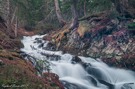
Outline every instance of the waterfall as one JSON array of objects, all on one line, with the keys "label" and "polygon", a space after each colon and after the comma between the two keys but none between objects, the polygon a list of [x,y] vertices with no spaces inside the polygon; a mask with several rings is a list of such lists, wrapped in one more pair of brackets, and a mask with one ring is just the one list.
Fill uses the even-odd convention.
[{"label": "waterfall", "polygon": [[[47,48],[48,41],[45,41],[41,39],[45,36],[43,35],[36,35],[34,36],[24,36],[22,40],[23,45],[24,43],[24,48],[23,48],[20,50],[31,57],[31,59],[26,56],[25,57],[26,59],[31,61],[35,67],[37,61],[40,60],[49,62],[50,69],[51,69],[50,71],[57,74],[60,78],[59,78],[60,80],[63,84],[65,88],[66,89],[135,89],[135,73],[132,71],[123,69],[115,68],[110,67],[104,63],[99,59],[95,60],[95,59],[89,57],[85,57],[79,56],[80,60],[81,58],[82,63],[86,64],[85,67],[80,63],[73,63],[73,57],[75,56],[67,53],[65,54],[64,55],[62,51],[52,51],[44,49],[46,46]],[[47,70],[43,69],[43,73],[44,72]],[[48,56],[49,54],[49,58]]]}]

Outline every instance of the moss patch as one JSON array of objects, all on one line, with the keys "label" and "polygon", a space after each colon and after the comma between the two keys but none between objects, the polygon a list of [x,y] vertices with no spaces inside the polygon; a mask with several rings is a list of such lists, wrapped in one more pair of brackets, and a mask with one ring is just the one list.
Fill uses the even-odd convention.
[{"label": "moss patch", "polygon": [[130,30],[135,30],[135,22],[128,24],[129,31]]}]

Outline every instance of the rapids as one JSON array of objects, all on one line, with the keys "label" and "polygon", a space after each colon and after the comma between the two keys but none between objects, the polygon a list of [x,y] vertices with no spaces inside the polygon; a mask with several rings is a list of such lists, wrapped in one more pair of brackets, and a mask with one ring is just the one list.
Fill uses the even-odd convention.
[{"label": "rapids", "polygon": [[[26,61],[27,60],[30,60],[33,64],[35,67],[38,60],[45,60],[49,62],[49,67],[51,72],[56,73],[60,78],[60,80],[66,89],[135,89],[135,74],[133,71],[122,69],[109,67],[108,65],[104,63],[99,59],[94,59],[89,57],[85,57],[79,56],[79,57],[83,63],[87,64],[86,65],[85,67],[80,63],[71,63],[73,62],[72,58],[75,56],[67,53],[64,54],[62,51],[54,51],[46,50],[45,48],[47,47],[48,43],[48,41],[46,41],[42,40],[42,39],[44,35],[36,35],[34,36],[24,36],[22,40],[23,45],[24,43],[24,48],[21,49],[22,52],[29,55],[34,58],[32,58],[25,56]],[[46,70],[47,69],[43,67],[42,72],[45,72]],[[34,60],[32,59],[35,58]],[[49,54],[49,58],[48,56]],[[43,66],[45,66],[44,64]]]}]

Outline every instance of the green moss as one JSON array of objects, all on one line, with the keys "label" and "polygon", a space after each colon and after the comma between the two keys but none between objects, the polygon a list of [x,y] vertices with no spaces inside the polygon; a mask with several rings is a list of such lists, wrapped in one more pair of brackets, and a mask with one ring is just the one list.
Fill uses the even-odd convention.
[{"label": "green moss", "polygon": [[[26,73],[26,71],[14,65],[9,65],[7,66],[8,65],[4,66],[5,67],[0,69],[3,71],[0,71],[0,89],[5,89],[4,87],[8,86],[10,87],[9,89],[43,89],[44,86],[45,88],[45,86],[47,87],[40,79],[38,79],[35,77]],[[40,87],[41,85],[43,87],[41,88]]]},{"label": "green moss", "polygon": [[134,22],[132,23],[131,23],[127,25],[130,31],[131,30],[135,30],[135,22]]},{"label": "green moss", "polygon": [[[32,66],[28,65],[27,63],[22,60],[19,61],[19,59],[17,60],[8,60],[5,62],[4,66],[1,67],[1,64],[0,65],[0,89],[59,89],[57,84],[56,86],[55,83],[53,84],[53,81],[52,81],[45,80],[47,79],[43,77],[43,78],[36,75],[35,72],[37,72],[32,70],[34,70]],[[7,86],[9,86],[9,88],[4,88]],[[7,59],[2,59],[0,60],[5,60]],[[2,61],[0,63],[2,63],[4,62]],[[52,82],[52,84],[50,83],[51,82]],[[48,83],[46,83],[47,81]],[[49,82],[50,84],[48,84]]]}]

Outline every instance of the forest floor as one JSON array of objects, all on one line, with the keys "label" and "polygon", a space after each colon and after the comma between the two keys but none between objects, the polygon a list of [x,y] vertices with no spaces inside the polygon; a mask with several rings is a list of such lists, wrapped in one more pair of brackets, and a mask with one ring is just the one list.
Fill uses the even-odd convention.
[{"label": "forest floor", "polygon": [[[21,28],[19,31],[18,36],[20,37],[15,38],[14,35],[14,31],[12,30],[9,35],[8,31],[7,33],[6,26],[4,20],[0,19],[0,89],[35,89],[63,89],[63,87],[60,82],[57,76],[54,75],[56,74],[50,73],[44,73],[43,76],[38,76],[37,74],[37,70],[33,67],[32,63],[24,59],[20,54],[20,48],[24,47],[23,46],[23,45],[20,38],[24,35],[34,35],[34,32],[29,32]],[[50,80],[51,78],[51,82]]]}]

